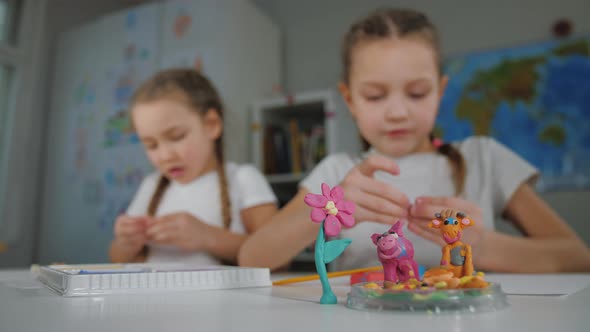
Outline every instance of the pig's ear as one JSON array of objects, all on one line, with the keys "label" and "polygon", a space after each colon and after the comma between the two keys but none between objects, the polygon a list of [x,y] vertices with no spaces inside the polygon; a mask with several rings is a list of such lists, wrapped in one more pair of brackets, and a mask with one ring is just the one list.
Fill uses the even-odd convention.
[{"label": "pig's ear", "polygon": [[378,241],[381,235],[381,234],[374,233],[371,237],[372,240],[374,244],[377,244]]},{"label": "pig's ear", "polygon": [[399,220],[391,227],[390,232],[392,231],[403,237],[404,236],[403,231],[404,222],[401,220]]},{"label": "pig's ear", "polygon": [[430,228],[438,228],[436,229],[440,228],[441,224],[441,221],[437,219],[434,219],[430,221],[432,222],[428,225],[429,227]]}]

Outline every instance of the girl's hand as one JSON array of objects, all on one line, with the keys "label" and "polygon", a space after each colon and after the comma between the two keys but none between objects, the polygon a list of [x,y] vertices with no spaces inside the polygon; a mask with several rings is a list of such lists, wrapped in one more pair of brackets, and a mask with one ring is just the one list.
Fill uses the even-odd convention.
[{"label": "girl's hand", "polygon": [[435,213],[440,212],[445,209],[451,208],[456,211],[464,212],[475,224],[464,229],[461,241],[466,244],[470,244],[478,256],[482,255],[483,242],[484,236],[488,231],[483,227],[483,218],[481,208],[474,203],[457,197],[437,197],[425,196],[416,198],[416,203],[409,208],[408,229],[418,235],[442,246],[446,245],[438,229],[427,227],[435,217]]},{"label": "girl's hand", "polygon": [[399,175],[399,168],[395,162],[385,156],[375,155],[371,155],[361,163],[352,169],[346,176],[340,185],[343,189],[345,194],[345,198],[356,204],[356,209],[354,215],[356,221],[373,221],[385,224],[393,224],[396,220],[406,217],[408,208],[410,204],[406,195],[390,185],[374,179],[373,174],[379,170],[395,175]]},{"label": "girl's hand", "polygon": [[139,252],[147,242],[146,230],[149,217],[133,217],[126,215],[121,215],[115,220],[114,231],[115,240],[120,246],[125,247],[131,251],[135,251]]},{"label": "girl's hand", "polygon": [[209,236],[212,226],[201,221],[189,213],[183,212],[170,214],[156,218],[150,224],[147,230],[148,239],[156,243],[172,245],[185,251],[195,251],[206,250],[208,247]]}]

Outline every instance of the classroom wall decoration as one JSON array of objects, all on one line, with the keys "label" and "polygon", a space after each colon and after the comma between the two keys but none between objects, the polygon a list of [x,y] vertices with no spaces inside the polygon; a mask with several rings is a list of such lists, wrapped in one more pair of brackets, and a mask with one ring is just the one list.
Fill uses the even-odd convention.
[{"label": "classroom wall decoration", "polygon": [[[226,125],[227,132],[238,137],[247,135],[237,126],[245,123],[248,103],[259,98],[279,80],[279,33],[270,20],[261,14],[255,6],[246,1],[220,0],[205,0],[199,1],[171,0],[151,3],[105,16],[65,33],[58,38],[58,51],[50,123],[48,160],[39,249],[39,263],[59,261],[71,263],[105,262],[116,217],[125,211],[144,177],[154,171],[145,155],[139,139],[132,129],[128,112],[130,98],[141,83],[160,69],[175,67],[201,67],[220,90],[229,112]],[[232,157],[246,149],[233,143],[227,157],[240,162],[245,161]],[[246,48],[242,43],[251,39],[255,36],[261,48]]]},{"label": "classroom wall decoration", "polygon": [[445,72],[449,75],[450,80],[442,102],[436,132],[449,142],[473,135],[490,135],[517,152],[540,170],[542,175],[538,187],[543,190],[590,188],[590,37],[579,37],[561,40],[555,40],[453,57],[445,63]]},{"label": "classroom wall decoration", "polygon": [[[155,60],[151,55],[156,53],[159,25],[159,16],[155,7],[146,7],[104,18],[86,31],[72,32],[69,37],[74,40],[93,35],[97,44],[103,43],[104,54],[94,49],[83,55],[75,55],[70,60],[76,68],[64,80],[64,84],[69,79],[76,82],[73,90],[65,88],[63,92],[72,96],[60,105],[67,110],[63,115],[67,120],[68,141],[62,143],[66,157],[62,170],[66,181],[62,186],[68,190],[61,196],[71,203],[61,211],[64,225],[70,229],[83,228],[85,232],[92,231],[105,241],[111,236],[113,223],[118,214],[124,212],[141,181],[152,169],[143,154],[137,135],[132,130],[128,114],[129,101],[138,85],[157,69]],[[111,38],[109,42],[101,41],[101,34],[108,35],[110,30],[122,31],[117,38]]]}]

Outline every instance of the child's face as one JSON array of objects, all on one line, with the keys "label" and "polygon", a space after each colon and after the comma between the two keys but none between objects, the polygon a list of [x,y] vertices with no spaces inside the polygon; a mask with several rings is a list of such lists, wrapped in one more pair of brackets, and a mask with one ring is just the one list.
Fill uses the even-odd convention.
[{"label": "child's face", "polygon": [[213,170],[216,165],[214,150],[215,141],[221,134],[221,120],[215,111],[211,110],[204,117],[191,109],[187,104],[171,98],[136,104],[132,111],[133,122],[138,135],[143,144],[149,159],[156,168],[165,176],[180,183],[188,183],[209,171]]},{"label": "child's face", "polygon": [[349,84],[339,86],[363,137],[377,150],[394,158],[411,153],[433,151],[429,136],[433,128],[439,104],[446,82],[446,77],[441,78],[438,70],[435,52],[427,42],[418,38],[407,37],[400,39],[385,39],[362,42],[353,49],[352,60],[350,71]]}]

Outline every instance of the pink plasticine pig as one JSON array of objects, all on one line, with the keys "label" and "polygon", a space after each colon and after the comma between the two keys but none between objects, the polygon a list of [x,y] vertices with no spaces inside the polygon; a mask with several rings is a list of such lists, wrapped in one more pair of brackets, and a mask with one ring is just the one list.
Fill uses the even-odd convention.
[{"label": "pink plasticine pig", "polygon": [[413,260],[414,250],[412,243],[403,236],[403,223],[400,219],[390,228],[388,232],[381,234],[376,233],[371,236],[373,243],[377,245],[377,251],[379,259],[383,265],[385,286],[389,287],[398,282],[404,282],[412,278],[418,278],[419,275],[417,263]]}]

